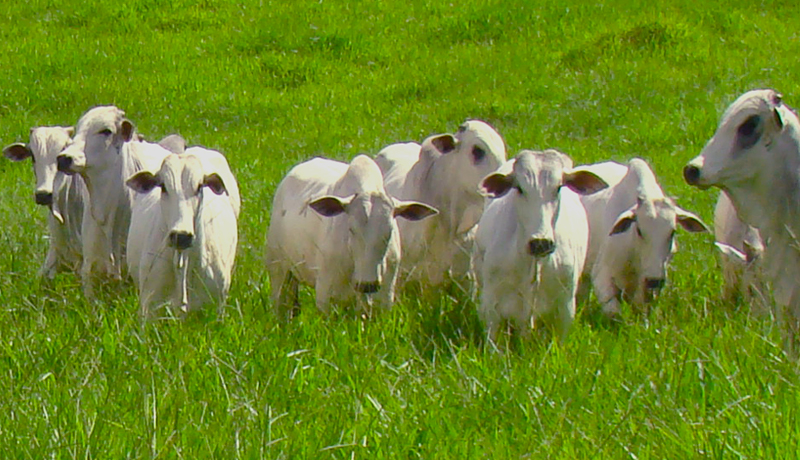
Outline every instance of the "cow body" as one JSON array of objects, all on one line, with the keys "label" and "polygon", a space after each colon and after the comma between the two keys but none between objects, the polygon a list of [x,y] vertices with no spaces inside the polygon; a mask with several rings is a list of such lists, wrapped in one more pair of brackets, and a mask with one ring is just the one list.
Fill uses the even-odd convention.
[{"label": "cow body", "polygon": [[280,183],[275,193],[268,236],[266,261],[271,280],[273,300],[279,317],[290,316],[292,308],[297,301],[297,286],[299,282],[313,286],[316,291],[316,305],[321,312],[328,312],[332,302],[352,301],[359,294],[376,295],[379,302],[387,309],[393,302],[397,268],[400,258],[400,238],[394,216],[417,220],[436,213],[432,208],[418,203],[398,203],[386,193],[380,171],[374,161],[361,154],[348,164],[321,158],[316,158],[295,166]]},{"label": "cow body", "polygon": [[[611,181],[618,180],[607,189],[596,194],[582,197],[583,204],[588,214],[591,231],[589,257],[586,271],[590,274],[595,293],[603,308],[603,312],[611,317],[619,314],[620,300],[625,300],[639,307],[650,301],[665,283],[668,263],[676,249],[674,238],[676,226],[680,225],[691,232],[708,231],[698,217],[676,206],[673,201],[665,196],[652,171],[645,161],[635,158],[630,161],[625,169],[625,174],[620,178],[621,168],[605,168],[606,173],[613,171]],[[589,165],[581,167],[592,172],[593,168]]]},{"label": "cow body", "polygon": [[112,106],[90,108],[77,123],[74,140],[57,158],[59,171],[69,174],[80,174],[86,185],[90,203],[85,208],[82,225],[82,244],[83,262],[81,270],[85,293],[91,298],[98,278],[107,277],[113,279],[121,279],[127,237],[130,224],[131,210],[135,192],[125,186],[125,180],[140,170],[158,171],[162,161],[170,152],[157,144],[140,141],[131,122],[124,118],[124,112]]},{"label": "cow body", "polygon": [[504,142],[498,133],[485,122],[471,120],[463,124],[455,135],[445,134],[428,137],[421,145],[414,143],[393,144],[383,149],[375,159],[384,174],[387,193],[400,199],[418,201],[439,209],[439,215],[420,223],[399,222],[403,251],[402,271],[405,279],[420,281],[427,285],[438,285],[447,279],[466,280],[471,277],[475,227],[483,211],[484,201],[477,189],[481,180],[505,162],[506,154]]},{"label": "cow body", "polygon": [[222,306],[229,290],[238,237],[237,229],[239,196],[236,181],[223,156],[218,152],[201,148],[188,148],[185,153],[166,156],[157,172],[141,171],[127,180],[128,186],[138,192],[134,202],[131,227],[127,239],[129,271],[138,289],[141,314],[145,317],[152,317],[159,307],[165,305],[180,313],[197,310],[210,305]]},{"label": "cow body", "polygon": [[503,320],[510,321],[527,336],[532,321],[542,320],[553,325],[558,337],[565,338],[575,314],[575,297],[578,281],[584,265],[588,242],[588,224],[585,212],[578,197],[578,193],[592,193],[605,187],[605,183],[593,174],[585,171],[573,173],[571,160],[564,154],[551,150],[543,152],[523,151],[505,167],[483,180],[482,190],[490,200],[477,228],[478,265],[482,287],[479,315],[486,327],[489,338],[493,341]]},{"label": "cow body", "polygon": [[43,277],[52,278],[56,272],[64,270],[69,271],[77,270],[82,260],[81,230],[84,208],[87,198],[86,188],[81,176],[69,176],[57,171],[56,159],[58,154],[71,142],[72,128],[56,127],[38,127],[31,129],[29,144],[18,143],[7,146],[4,150],[5,156],[14,161],[20,161],[30,157],[33,161],[36,183],[34,196],[37,204],[49,207],[47,219],[49,238],[48,251],[40,272]]}]

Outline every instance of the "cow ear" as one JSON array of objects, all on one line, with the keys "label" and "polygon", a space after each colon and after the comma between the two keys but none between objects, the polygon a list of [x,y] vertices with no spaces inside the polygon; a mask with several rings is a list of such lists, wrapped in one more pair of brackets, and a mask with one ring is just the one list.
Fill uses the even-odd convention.
[{"label": "cow ear", "polygon": [[719,250],[723,257],[736,263],[740,264],[744,264],[748,261],[746,255],[734,247],[724,243],[719,242],[715,242],[715,247]]},{"label": "cow ear", "polygon": [[495,199],[503,196],[513,187],[514,181],[513,176],[499,173],[493,173],[483,179],[479,188],[480,193],[485,197]]},{"label": "cow ear", "polygon": [[432,145],[436,148],[438,152],[442,154],[446,154],[450,153],[456,149],[457,141],[453,135],[449,134],[442,134],[431,139]]},{"label": "cow ear", "polygon": [[309,206],[316,212],[325,217],[333,217],[346,212],[348,206],[352,201],[355,195],[351,195],[345,198],[341,198],[334,196],[324,196],[309,203]]},{"label": "cow ear", "polygon": [[133,138],[135,128],[132,122],[125,118],[120,122],[120,126],[118,132],[123,142],[130,142]]},{"label": "cow ear", "polygon": [[617,219],[612,228],[610,235],[614,235],[626,232],[630,228],[632,224],[636,222],[636,217],[633,209],[629,209],[621,214]]},{"label": "cow ear", "polygon": [[132,176],[126,181],[126,185],[138,193],[148,193],[158,186],[162,185],[161,180],[154,174],[148,171],[140,171]]},{"label": "cow ear", "polygon": [[587,195],[595,193],[608,187],[608,184],[602,179],[594,173],[584,170],[578,170],[569,173],[565,173],[563,177],[563,183],[575,192],[582,195]]},{"label": "cow ear", "polygon": [[74,136],[75,130],[75,128],[71,126],[69,127],[65,127],[64,130],[67,135],[71,137]]},{"label": "cow ear", "polygon": [[404,201],[398,203],[393,212],[394,217],[401,217],[411,221],[418,221],[434,215],[438,214],[438,210],[432,207],[422,203],[411,201]]},{"label": "cow ear", "polygon": [[213,191],[216,195],[220,195],[225,192],[227,192],[225,185],[221,177],[217,173],[213,173],[205,176],[202,185],[207,187]]},{"label": "cow ear", "polygon": [[676,207],[676,217],[677,223],[683,227],[687,231],[694,233],[698,233],[703,232],[710,233],[709,228],[701,221],[699,217],[685,210]]},{"label": "cow ear", "polygon": [[755,247],[746,240],[742,242],[744,251],[745,259],[747,263],[751,263],[760,257],[763,250],[764,249]]},{"label": "cow ear", "polygon": [[26,144],[22,143],[15,143],[8,146],[3,149],[4,156],[10,160],[15,161],[21,161],[29,157],[32,157],[32,152]]}]

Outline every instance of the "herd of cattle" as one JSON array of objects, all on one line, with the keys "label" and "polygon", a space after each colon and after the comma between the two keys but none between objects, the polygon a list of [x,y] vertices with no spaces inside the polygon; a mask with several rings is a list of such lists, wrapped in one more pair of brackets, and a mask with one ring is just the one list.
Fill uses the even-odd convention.
[{"label": "herd of cattle", "polygon": [[[566,336],[575,315],[576,302],[585,299],[591,286],[607,315],[618,315],[621,300],[640,308],[664,286],[677,226],[691,232],[709,231],[701,220],[665,196],[648,164],[643,159],[575,166],[568,156],[555,150],[523,151],[507,162],[504,140],[483,121],[469,120],[454,134],[433,135],[421,143],[390,144],[374,158],[361,154],[347,164],[318,157],[292,167],[275,192],[267,239],[266,262],[276,314],[289,319],[297,309],[299,283],[314,287],[317,309],[326,313],[332,304],[355,303],[364,308],[392,306],[396,284],[414,281],[433,288],[450,282],[479,297],[479,314],[492,340],[505,321],[525,335],[539,322],[549,325],[560,338]],[[32,158],[36,178],[35,203],[48,206],[49,246],[41,274],[51,278],[58,270],[79,270],[87,298],[105,278],[120,279],[127,271],[138,289],[141,315],[149,318],[165,306],[178,313],[225,303],[237,247],[237,224],[241,204],[237,182],[221,152],[189,146],[176,134],[155,143],[145,142],[119,108],[108,106],[90,109],[73,128],[33,127],[29,142],[8,145],[3,154],[14,162]],[[715,186],[721,189],[714,220],[716,244],[722,259],[726,297],[756,296],[775,304],[775,316],[784,325],[786,350],[792,352],[800,325],[800,245],[795,237],[800,230],[800,120],[774,90],[755,90],[742,95],[727,109],[717,130],[700,155],[683,168],[685,182],[701,188]]]}]

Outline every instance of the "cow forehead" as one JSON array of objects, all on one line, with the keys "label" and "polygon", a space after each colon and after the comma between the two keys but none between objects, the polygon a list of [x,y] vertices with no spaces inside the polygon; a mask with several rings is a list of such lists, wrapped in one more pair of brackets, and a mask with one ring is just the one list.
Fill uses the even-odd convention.
[{"label": "cow forehead", "polygon": [[55,157],[63,148],[69,142],[70,138],[66,131],[60,127],[38,127],[31,130],[29,144],[32,152],[38,158],[42,158],[50,156]]},{"label": "cow forehead", "polygon": [[772,101],[777,94],[772,90],[753,90],[742,95],[727,108],[722,117],[720,126],[737,125],[749,116],[767,112],[771,108]]},{"label": "cow forehead", "polygon": [[76,127],[76,136],[94,132],[107,127],[115,127],[121,121],[124,116],[124,111],[114,106],[102,106],[95,107],[86,112],[80,119]]},{"label": "cow forehead", "polygon": [[675,228],[676,224],[676,218],[677,212],[674,204],[668,199],[656,199],[654,200],[645,200],[640,203],[636,210],[636,218],[640,226],[653,230],[658,229],[667,229],[671,230]]},{"label": "cow forehead", "polygon": [[528,188],[535,188],[539,189],[554,188],[560,186],[563,180],[564,164],[563,159],[560,154],[549,152],[543,152],[523,151],[518,155],[513,168],[518,185]]},{"label": "cow forehead", "polygon": [[165,187],[171,190],[184,190],[188,193],[194,193],[202,182],[204,178],[202,164],[198,158],[193,155],[177,154],[173,154],[166,157],[162,163],[159,175]]}]

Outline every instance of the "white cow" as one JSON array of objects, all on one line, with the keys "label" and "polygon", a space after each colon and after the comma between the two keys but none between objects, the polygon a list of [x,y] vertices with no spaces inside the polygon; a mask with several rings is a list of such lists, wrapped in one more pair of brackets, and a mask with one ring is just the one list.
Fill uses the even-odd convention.
[{"label": "white cow", "polygon": [[763,297],[765,293],[760,274],[761,256],[764,250],[763,242],[757,229],[741,221],[730,199],[725,192],[720,192],[715,209],[714,220],[715,244],[719,252],[724,281],[723,294],[725,300],[731,302],[739,298],[747,300],[755,313],[759,313],[764,303]]},{"label": "white cow", "polygon": [[449,277],[460,281],[471,276],[471,255],[473,251],[475,227],[483,211],[484,199],[478,192],[478,185],[485,176],[493,172],[506,161],[506,150],[502,138],[492,127],[481,121],[471,120],[462,124],[455,135],[445,134],[430,136],[421,145],[414,143],[395,144],[385,147],[375,158],[383,173],[387,192],[398,199],[418,201],[437,208],[440,214],[421,223],[399,222],[403,250],[402,269],[407,279],[420,281],[429,285],[439,285]]},{"label": "white cow", "polygon": [[112,105],[92,108],[79,119],[73,141],[57,158],[58,170],[68,174],[80,174],[84,180],[88,191],[89,203],[84,212],[82,235],[83,264],[81,270],[85,293],[89,297],[93,297],[93,290],[98,277],[105,276],[115,279],[121,278],[123,264],[124,248],[130,224],[130,214],[135,192],[125,186],[125,180],[140,170],[157,171],[164,157],[171,153],[160,145],[140,141],[133,124],[124,117],[124,112]]},{"label": "white cow", "polygon": [[222,306],[229,290],[237,243],[237,223],[239,211],[238,186],[225,158],[218,152],[195,147],[187,149],[185,153],[166,156],[157,172],[141,171],[127,179],[127,185],[138,193],[133,207],[131,228],[127,240],[128,253],[127,257],[128,267],[139,292],[140,310],[144,318],[151,317],[157,308],[166,304],[179,313],[197,310],[207,305]]},{"label": "white cow", "polygon": [[386,193],[379,168],[371,158],[360,154],[349,164],[321,158],[316,158],[295,166],[281,182],[275,193],[268,236],[266,261],[271,281],[273,301],[279,316],[286,317],[297,301],[297,288],[299,281],[316,288],[316,305],[321,312],[328,312],[331,301],[350,301],[356,293],[369,294],[377,293],[379,302],[386,308],[392,306],[398,265],[401,256],[396,217],[417,221],[436,214],[436,210],[424,204],[412,202],[399,202]]},{"label": "white cow", "polygon": [[795,112],[784,104],[780,95],[771,89],[749,91],[739,97],[725,112],[715,133],[698,156],[689,162],[684,169],[684,177],[688,184],[704,188],[715,186],[724,190],[733,203],[742,221],[757,228],[766,244],[763,256],[763,268],[765,277],[772,285],[774,300],[777,307],[776,315],[784,330],[784,347],[789,356],[796,356],[797,335],[800,330],[800,285],[797,280],[800,269],[800,246],[797,239],[800,234],[800,130],[800,122]]},{"label": "white cow", "polygon": [[86,190],[83,180],[78,176],[67,176],[57,171],[56,158],[63,148],[70,143],[73,127],[37,127],[31,129],[29,143],[15,143],[3,148],[4,155],[13,161],[21,161],[29,157],[33,162],[36,183],[34,196],[37,204],[47,206],[50,211],[48,215],[49,246],[45,260],[41,268],[41,275],[51,279],[59,270],[76,270],[81,264],[81,228],[86,196]]},{"label": "white cow", "polygon": [[575,315],[575,297],[578,281],[583,268],[588,242],[588,226],[586,214],[577,195],[597,192],[607,186],[604,181],[589,171],[572,170],[572,161],[568,156],[554,150],[548,150],[543,152],[523,151],[499,171],[486,177],[481,184],[481,192],[490,199],[480,220],[477,231],[478,264],[482,286],[482,294],[479,315],[487,328],[489,338],[493,341],[503,320],[509,320],[525,335],[529,334],[531,320],[548,320],[554,327],[559,338],[566,336]]},{"label": "white cow", "polygon": [[[677,247],[674,241],[675,229],[679,225],[690,232],[708,232],[707,227],[697,216],[675,205],[673,201],[665,196],[652,171],[644,160],[636,158],[629,161],[627,166],[611,167],[609,163],[601,163],[597,174],[605,179],[604,173],[611,176],[612,186],[596,194],[580,197],[587,212],[591,231],[589,256],[586,271],[590,274],[595,292],[605,314],[612,317],[619,314],[620,300],[623,299],[639,307],[650,301],[665,284],[668,264]],[[594,172],[592,164],[579,168]]]}]

